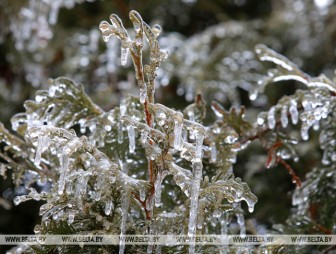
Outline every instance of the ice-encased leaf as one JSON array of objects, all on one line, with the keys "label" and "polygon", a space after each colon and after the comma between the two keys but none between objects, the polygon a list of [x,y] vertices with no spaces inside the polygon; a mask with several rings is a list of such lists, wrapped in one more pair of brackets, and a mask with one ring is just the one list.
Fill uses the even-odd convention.
[{"label": "ice-encased leaf", "polygon": [[240,178],[235,178],[234,179],[232,175],[228,175],[225,179],[214,182],[210,185],[205,188],[201,191],[200,197],[207,197],[213,196],[214,200],[217,200],[225,198],[231,203],[235,202],[239,202],[243,200],[247,203],[249,212],[253,212],[255,203],[258,201],[257,197],[253,194],[248,186],[245,182],[242,182]]},{"label": "ice-encased leaf", "polygon": [[285,69],[289,71],[293,71],[294,69],[298,69],[298,67],[293,63],[289,60],[287,58],[262,44],[258,44],[255,48],[255,52],[256,52],[258,56],[261,61],[269,61],[274,63],[275,64],[280,66]]},{"label": "ice-encased leaf", "polygon": [[312,89],[319,88],[325,88],[332,92],[336,92],[336,84],[325,76],[323,74],[317,77],[312,77],[303,72],[297,65],[292,62],[284,56],[278,53],[264,45],[259,44],[255,46],[255,51],[261,61],[267,61],[272,62],[277,65],[277,70],[269,72],[269,77],[264,79],[262,82],[264,87],[267,83],[282,81],[293,80],[299,81],[308,87]]},{"label": "ice-encased leaf", "polygon": [[136,33],[135,37],[135,41],[136,45],[142,47],[143,41],[143,21],[141,15],[137,12],[133,10],[129,13],[130,20],[132,21],[134,29]]},{"label": "ice-encased leaf", "polygon": [[172,174],[175,182],[181,189],[185,194],[188,198],[190,195],[192,184],[192,174],[190,171],[179,166],[174,163],[171,163],[169,169],[170,174]]},{"label": "ice-encased leaf", "polygon": [[[82,85],[76,83],[70,79],[62,77],[55,79],[50,79],[49,82],[50,86],[48,91],[42,90],[36,92],[37,96],[35,101],[26,101],[24,105],[26,110],[24,113],[19,114],[23,117],[18,118],[19,115],[12,117],[12,126],[22,135],[24,135],[25,128],[16,129],[15,126],[20,125],[20,126],[24,125],[29,127],[35,125],[34,122],[40,122],[42,126],[43,124],[52,126],[61,127],[68,129],[79,123],[79,120],[99,115],[103,112],[85,93]],[[43,96],[43,100],[38,99],[40,95]],[[19,121],[24,121],[24,123],[19,123]]]}]

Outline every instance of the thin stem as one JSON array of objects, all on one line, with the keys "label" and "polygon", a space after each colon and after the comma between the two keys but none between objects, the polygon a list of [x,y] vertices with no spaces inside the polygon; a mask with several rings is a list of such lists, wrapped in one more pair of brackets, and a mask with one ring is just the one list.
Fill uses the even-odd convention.
[{"label": "thin stem", "polygon": [[293,183],[294,181],[296,185],[297,185],[300,189],[302,185],[301,182],[300,178],[297,176],[295,172],[290,165],[285,162],[282,158],[278,157],[277,158],[278,162],[284,166],[287,170],[290,175],[291,175]]},{"label": "thin stem", "polygon": [[151,213],[148,209],[147,211],[146,204],[146,199],[143,201],[141,201],[141,200],[138,194],[137,194],[133,192],[132,193],[133,195],[136,200],[139,201],[139,202],[141,205],[144,211],[145,211],[146,219],[149,220],[151,219]]}]

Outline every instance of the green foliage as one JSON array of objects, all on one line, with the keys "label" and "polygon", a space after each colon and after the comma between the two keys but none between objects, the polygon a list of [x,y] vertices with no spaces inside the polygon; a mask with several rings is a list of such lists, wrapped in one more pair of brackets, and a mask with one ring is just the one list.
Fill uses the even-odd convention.
[{"label": "green foliage", "polygon": [[[65,77],[50,80],[48,90],[37,90],[35,100],[27,100],[24,104],[25,112],[17,114],[11,120],[14,135],[0,124],[1,152],[1,174],[12,173],[14,184],[26,188],[26,194],[14,197],[15,204],[32,199],[46,202],[40,207],[41,223],[34,228],[35,234],[112,234],[116,235],[135,234],[199,234],[256,233],[256,229],[245,224],[245,202],[251,214],[258,199],[245,181],[235,176],[233,169],[239,154],[251,148],[250,143],[257,141],[265,151],[267,168],[282,166],[288,171],[296,188],[293,193],[293,210],[286,225],[276,225],[273,230],[282,233],[332,233],[336,219],[334,215],[335,177],[333,164],[336,160],[335,151],[335,82],[323,75],[311,77],[285,57],[264,45],[258,44],[255,49],[255,55],[245,51],[245,56],[254,67],[249,66],[244,71],[264,69],[255,57],[276,65],[264,78],[261,73],[249,77],[247,81],[251,86],[257,77],[261,79],[249,92],[250,100],[256,100],[268,85],[289,80],[302,83],[304,88],[281,98],[265,112],[260,112],[253,120],[246,120],[244,107],[226,109],[214,100],[209,108],[200,92],[196,95],[193,103],[183,108],[175,109],[155,102],[156,79],[162,62],[167,59],[167,53],[160,48],[159,37],[161,30],[159,25],[148,25],[136,11],[131,11],[129,17],[135,32],[130,34],[117,15],[111,14],[110,22],[102,21],[99,26],[105,42],[116,36],[121,42],[121,64],[126,66],[129,52],[134,66],[136,81],[139,87],[139,97],[129,95],[122,99],[119,106],[106,110],[96,105],[84,91],[83,86]],[[155,246],[154,250],[146,246],[126,246],[122,243],[118,246],[33,246],[25,249],[27,253],[87,253],[144,252],[187,253],[219,253],[227,250],[229,254],[238,252],[240,248],[217,246],[198,246],[194,243],[189,246]],[[322,149],[321,163],[301,180],[290,164],[300,159],[297,152],[313,135],[311,129],[319,133],[320,146],[315,150]],[[196,60],[189,67],[195,71],[184,80],[196,90],[195,80],[205,80],[201,66]],[[227,94],[233,105],[238,105],[238,92],[234,89]],[[218,60],[214,52],[206,66],[210,66]],[[305,247],[292,247],[287,250],[306,251]],[[265,251],[268,247],[250,247],[255,251]],[[286,248],[282,246],[272,246],[273,252]],[[219,88],[217,83],[213,87],[215,91]],[[234,58],[241,59],[237,52]],[[227,92],[227,86],[221,92]]]}]

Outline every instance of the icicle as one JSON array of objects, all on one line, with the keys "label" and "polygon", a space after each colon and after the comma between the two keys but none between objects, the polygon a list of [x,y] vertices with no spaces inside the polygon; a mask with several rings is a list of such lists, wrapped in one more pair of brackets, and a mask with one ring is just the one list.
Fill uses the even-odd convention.
[{"label": "icicle", "polygon": [[[193,180],[194,182],[192,186],[191,194],[190,199],[191,199],[190,206],[190,211],[188,227],[188,236],[194,236],[196,232],[196,227],[198,208],[198,202],[200,186],[200,182],[202,177],[202,162],[198,161],[192,164],[193,168],[193,174],[194,178]],[[189,253],[194,253],[195,247],[195,242],[192,242],[189,247]]]},{"label": "icicle", "polygon": [[178,112],[178,113],[174,115],[174,149],[179,150],[181,149],[183,143],[182,134],[183,116],[182,114]]},{"label": "icicle", "polygon": [[[121,121],[119,121],[118,124],[118,143],[121,144],[123,143],[123,138],[124,140],[123,133],[123,127]],[[122,102],[121,100],[120,106],[120,110],[119,117],[122,118],[126,113],[127,108],[126,107],[126,102],[124,99]]]},{"label": "icicle", "polygon": [[[153,244],[149,243],[148,242],[147,249],[147,254],[151,254],[153,251],[153,246],[154,248]],[[149,227],[149,231],[148,234],[151,235],[155,235],[155,230],[154,225],[150,225]]]},{"label": "icicle", "polygon": [[226,216],[225,212],[220,220],[221,230],[221,235],[227,235],[227,215]]},{"label": "icicle", "polygon": [[142,145],[145,145],[147,141],[148,135],[148,131],[147,130],[143,130],[141,133],[140,141]]},{"label": "icicle", "polygon": [[204,135],[198,131],[195,130],[194,133],[196,139],[195,148],[195,159],[196,161],[200,161],[202,157],[202,148],[204,137]]},{"label": "icicle", "polygon": [[43,145],[43,141],[44,137],[42,136],[43,137],[39,137],[38,140],[38,144],[36,150],[35,161],[34,161],[36,165],[39,165],[41,160],[41,156],[42,150],[44,146]]},{"label": "icicle", "polygon": [[126,232],[126,224],[128,215],[129,203],[129,196],[127,188],[122,195],[121,210],[121,217],[122,215],[121,222],[121,229],[119,247],[119,254],[123,254],[125,249],[125,241],[124,236]]},{"label": "icicle", "polygon": [[134,153],[135,149],[135,135],[134,126],[128,125],[130,126],[127,126],[128,135],[129,141],[129,151],[130,153]]},{"label": "icicle", "polygon": [[297,124],[298,123],[299,113],[297,108],[297,104],[296,101],[292,100],[291,99],[291,104],[289,108],[289,111],[291,115],[292,122],[293,124]]},{"label": "icicle", "polygon": [[153,209],[154,200],[150,195],[146,200],[146,208],[148,211],[152,211]]},{"label": "icicle", "polygon": [[74,221],[75,216],[75,212],[73,211],[69,211],[68,214],[68,221],[67,221],[70,226]]},{"label": "icicle", "polygon": [[61,161],[60,175],[58,183],[58,194],[61,195],[62,195],[65,187],[66,175],[68,168],[68,166],[69,158],[67,149],[64,150],[62,154]]},{"label": "icicle", "polygon": [[282,107],[281,112],[281,119],[280,117],[282,127],[285,128],[288,126],[288,122],[287,111],[287,106],[283,106],[285,107]]},{"label": "icicle", "polygon": [[212,142],[210,147],[211,153],[211,155],[210,159],[212,163],[213,161],[213,163],[217,161],[217,152],[216,143],[214,142]]},{"label": "icicle", "polygon": [[303,123],[302,127],[301,128],[301,136],[303,140],[308,140],[309,138],[309,132],[308,134],[310,126],[311,125],[306,124],[308,123]]},{"label": "icicle", "polygon": [[37,145],[35,158],[34,163],[37,165],[39,165],[41,161],[41,155],[48,147],[51,141],[49,137],[45,136],[40,136],[38,139],[38,143]]},{"label": "icicle", "polygon": [[120,104],[120,118],[126,114],[127,108],[126,102],[124,99]]},{"label": "icicle", "polygon": [[274,129],[275,125],[276,125],[275,114],[275,107],[271,107],[271,108],[268,113],[267,118],[268,122],[268,126],[270,129]]},{"label": "icicle", "polygon": [[127,64],[127,61],[129,50],[128,48],[122,46],[121,49],[121,65],[124,66]]},{"label": "icicle", "polygon": [[162,184],[163,178],[164,178],[166,174],[165,173],[161,173],[160,175],[160,172],[157,176],[157,178],[154,184],[155,188],[155,197],[154,195],[155,202],[155,206],[158,207],[161,205],[161,200]]},{"label": "icicle", "polygon": [[140,199],[140,201],[143,201],[141,202],[145,201],[146,197],[146,188],[141,188],[140,191],[139,195]]},{"label": "icicle", "polygon": [[237,222],[240,228],[240,236],[244,236],[246,235],[246,231],[245,222],[244,215],[240,213],[239,212],[236,216],[237,218]]},{"label": "icicle", "polygon": [[123,138],[124,140],[123,133],[123,128],[121,122],[119,122],[118,125],[118,143],[121,144],[123,143]]},{"label": "icicle", "polygon": [[57,23],[58,15],[61,3],[63,2],[59,1],[53,1],[52,0],[50,8],[51,7],[49,15],[49,22],[51,25],[55,25]]},{"label": "icicle", "polygon": [[143,87],[140,86],[140,101],[143,105],[144,104],[147,98],[147,89],[145,85],[141,86]]},{"label": "icicle", "polygon": [[71,195],[73,192],[73,185],[71,181],[70,182],[68,181],[66,185],[66,193],[67,195]]},{"label": "icicle", "polygon": [[110,215],[111,211],[113,207],[113,203],[111,199],[108,199],[105,203],[105,210],[104,208],[105,215],[108,215],[106,216]]}]

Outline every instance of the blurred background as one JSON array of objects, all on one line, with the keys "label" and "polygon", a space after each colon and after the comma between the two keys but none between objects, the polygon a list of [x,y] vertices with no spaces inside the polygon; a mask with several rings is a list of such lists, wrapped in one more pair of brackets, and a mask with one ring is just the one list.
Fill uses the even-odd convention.
[{"label": "blurred background", "polygon": [[[258,61],[254,53],[254,46],[259,43],[263,43],[292,60],[307,73],[313,76],[323,73],[332,79],[335,72],[336,6],[332,0],[128,0],[24,0],[18,1],[0,0],[0,120],[10,129],[10,117],[17,112],[24,111],[23,103],[26,99],[33,98],[36,90],[48,88],[48,78],[66,76],[84,85],[86,91],[98,105],[106,111],[119,104],[121,98],[130,93],[138,95],[130,58],[125,66],[121,66],[119,41],[113,38],[107,44],[103,42],[98,26],[102,20],[108,20],[111,13],[117,14],[123,21],[126,28],[132,27],[127,14],[131,9],[137,10],[149,25],[160,24],[163,29],[160,39],[160,46],[169,52],[169,57],[158,73],[156,88],[156,101],[180,110],[193,101],[195,94],[201,91],[208,105],[213,100],[220,102],[227,110],[232,106],[246,105],[247,109],[247,118],[254,119],[258,112],[266,110],[285,94],[292,94],[301,85],[293,82],[284,82],[280,85],[270,85],[264,95],[259,95],[256,100],[250,101],[258,81],[266,72],[268,66]],[[291,206],[290,194],[295,187],[285,169],[278,167],[266,170],[264,165],[267,157],[266,152],[256,145],[239,156],[233,172],[245,180],[259,199],[254,213],[247,216],[247,223],[258,225],[266,230],[275,224],[284,223],[289,215]],[[12,202],[13,197],[21,192],[22,187],[13,185],[9,176],[5,179],[0,178],[0,234],[33,233],[33,226],[38,223],[38,209],[41,204],[31,201],[15,207]],[[299,150],[300,162],[291,164],[301,178],[318,162],[321,155],[317,149],[310,149],[316,145],[314,138]]]}]

